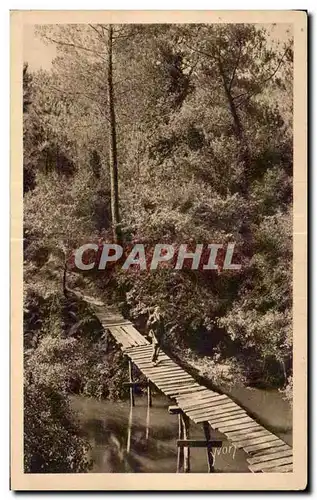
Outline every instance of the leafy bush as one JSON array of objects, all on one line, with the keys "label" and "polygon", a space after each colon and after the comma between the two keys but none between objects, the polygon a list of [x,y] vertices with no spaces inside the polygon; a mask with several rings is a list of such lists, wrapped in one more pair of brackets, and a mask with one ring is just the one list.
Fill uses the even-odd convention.
[{"label": "leafy bush", "polygon": [[24,471],[30,473],[73,473],[88,472],[92,464],[88,457],[89,445],[80,435],[79,427],[75,420],[66,397],[62,394],[45,385],[30,383],[26,383],[24,389]]}]

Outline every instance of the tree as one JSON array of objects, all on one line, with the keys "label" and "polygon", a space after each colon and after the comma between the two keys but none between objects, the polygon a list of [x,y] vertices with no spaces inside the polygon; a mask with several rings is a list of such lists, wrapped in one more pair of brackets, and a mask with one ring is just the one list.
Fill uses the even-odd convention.
[{"label": "tree", "polygon": [[[49,73],[32,75],[33,100],[41,133],[53,153],[56,144],[74,167],[67,177],[53,160],[47,169],[43,168],[41,153],[35,167],[41,174],[36,175],[37,188],[26,196],[26,226],[40,246],[46,241],[50,248],[62,246],[70,250],[81,240],[102,241],[109,229],[121,228],[125,242],[174,243],[235,242],[238,261],[243,265],[240,273],[201,274],[189,271],[176,274],[169,268],[155,273],[123,273],[116,269],[106,286],[101,272],[90,275],[90,285],[99,294],[126,297],[124,306],[136,318],[142,320],[150,306],[160,303],[171,325],[169,334],[170,348],[189,347],[198,352],[216,353],[249,381],[255,378],[282,385],[291,373],[291,351],[290,330],[289,305],[287,301],[291,288],[291,276],[286,270],[291,264],[290,237],[286,230],[292,201],[292,151],[291,106],[292,44],[280,47],[268,41],[268,32],[253,25],[185,25],[81,26],[44,27],[41,34],[48,42],[57,44],[58,54]],[[268,248],[265,239],[276,226],[281,236]],[[283,247],[273,273],[269,263]],[[267,329],[274,331],[274,339],[267,336]],[[240,349],[242,356],[232,355]]]},{"label": "tree", "polygon": [[88,472],[92,465],[88,457],[89,445],[80,437],[78,424],[75,422],[68,403],[63,395],[43,385],[25,384],[24,389],[24,472],[29,473],[77,473]]}]

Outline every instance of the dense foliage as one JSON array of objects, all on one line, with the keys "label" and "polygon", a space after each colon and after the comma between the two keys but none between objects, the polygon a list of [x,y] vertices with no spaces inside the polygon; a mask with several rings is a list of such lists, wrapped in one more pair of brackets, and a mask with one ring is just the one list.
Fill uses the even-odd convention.
[{"label": "dense foliage", "polygon": [[[251,25],[135,25],[115,26],[113,32],[113,97],[109,93],[109,27],[102,25],[50,25],[38,29],[43,40],[56,45],[58,54],[49,71],[30,72],[25,65],[23,76],[24,103],[25,281],[25,342],[27,398],[35,408],[53,408],[54,397],[61,397],[60,416],[52,414],[38,422],[39,429],[54,428],[55,417],[68,422],[66,394],[74,390],[101,397],[120,397],[118,366],[122,361],[114,351],[103,352],[102,334],[94,316],[72,297],[66,289],[88,290],[102,298],[115,302],[142,327],[151,306],[161,305],[167,326],[167,347],[180,357],[190,349],[195,355],[206,356],[227,367],[228,378],[284,388],[291,394],[292,355],[292,41],[282,46],[270,39],[269,32]],[[220,243],[235,242],[242,271],[198,272],[187,269],[182,272],[167,268],[149,272],[126,272],[116,267],[111,273],[94,271],[83,275],[73,269],[71,257],[75,248],[89,241],[110,241],[112,226],[111,212],[113,151],[109,152],[114,126],[109,119],[109,99],[113,99],[116,122],[116,138],[119,184],[120,229],[124,242],[167,243]],[[68,462],[67,470],[81,470],[80,451],[82,444],[74,438],[70,451],[58,450]],[[47,388],[38,396],[36,387]],[[27,416],[26,434],[30,423]]]}]

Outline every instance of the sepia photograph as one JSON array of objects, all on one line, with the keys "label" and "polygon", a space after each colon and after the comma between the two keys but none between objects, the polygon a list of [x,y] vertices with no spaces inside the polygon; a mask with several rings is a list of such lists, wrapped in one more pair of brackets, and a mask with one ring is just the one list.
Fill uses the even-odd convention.
[{"label": "sepia photograph", "polygon": [[[304,433],[299,440],[305,450],[305,361],[301,373],[295,369],[295,336],[299,334],[305,350],[305,253],[293,254],[297,235],[306,242],[305,209],[296,204],[299,197],[306,204],[305,144],[296,163],[295,127],[305,130],[306,124],[294,119],[294,106],[299,87],[294,85],[296,13],[306,35],[306,16],[298,11],[266,19],[262,11],[254,23],[240,15],[235,23],[221,17],[173,18],[144,21],[131,11],[131,21],[93,15],[91,22],[69,16],[62,21],[25,15],[19,38],[19,58],[11,59],[19,79],[20,101],[15,104],[21,116],[21,163],[14,166],[20,188],[21,210],[16,218],[16,265],[21,267],[16,319],[22,321],[15,338],[21,348],[19,386],[13,385],[22,401],[18,419],[21,423],[20,462],[24,484],[32,485],[32,477],[68,477],[98,477],[98,489],[138,489],[137,483],[125,482],[126,472],[147,482],[147,489],[171,489],[164,478],[167,472],[176,489],[213,488],[213,478],[223,485],[217,489],[231,489],[231,478],[241,478],[240,490],[255,487],[252,478],[262,478],[262,489],[274,488],[274,477],[280,478],[287,490],[287,477],[294,475],[295,424]],[[295,274],[302,285],[298,303],[295,294]],[[293,398],[296,381],[301,385],[302,400]],[[302,327],[295,327],[294,312],[299,313]],[[296,182],[295,169],[301,170],[301,181]],[[155,484],[151,485],[150,474],[157,474]],[[300,80],[305,87],[305,66]],[[305,470],[305,455],[301,452],[301,463]]]}]

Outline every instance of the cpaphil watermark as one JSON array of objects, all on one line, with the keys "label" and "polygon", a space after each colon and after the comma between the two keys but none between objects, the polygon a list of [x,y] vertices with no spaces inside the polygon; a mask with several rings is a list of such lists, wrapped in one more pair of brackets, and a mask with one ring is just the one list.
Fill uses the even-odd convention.
[{"label": "cpaphil watermark", "polygon": [[212,270],[217,271],[228,270],[239,271],[241,268],[241,263],[234,262],[234,255],[235,243],[219,244],[215,243],[207,244],[196,244],[194,249],[192,245],[182,244],[164,244],[146,245],[139,243],[124,247],[118,244],[110,243],[103,243],[102,245],[95,243],[86,243],[76,250],[74,256],[74,261],[76,268],[84,271],[88,271],[94,269],[103,270],[114,265],[120,265],[123,270],[128,270],[132,268],[137,268],[142,271],[146,270],[151,271],[156,270],[161,267],[166,267],[178,270],[185,268],[195,270],[210,271]]}]

